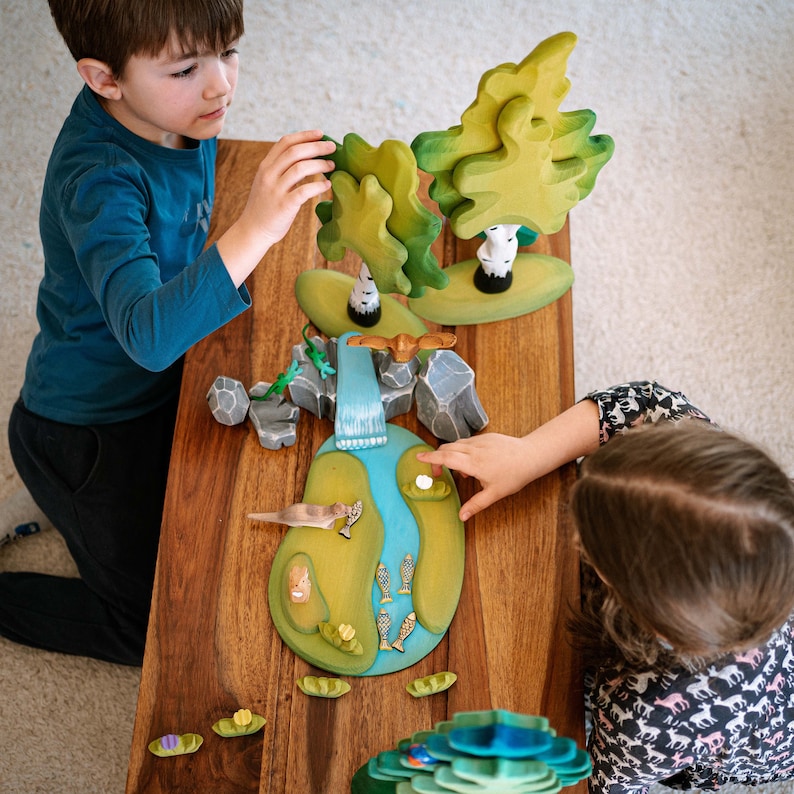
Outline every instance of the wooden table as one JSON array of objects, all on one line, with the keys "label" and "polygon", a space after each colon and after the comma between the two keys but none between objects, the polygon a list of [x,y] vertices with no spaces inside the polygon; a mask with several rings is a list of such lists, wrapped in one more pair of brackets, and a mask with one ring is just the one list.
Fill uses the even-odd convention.
[{"label": "wooden table", "polygon": [[[564,493],[576,473],[568,466],[467,521],[465,579],[458,609],[447,635],[428,657],[407,670],[386,676],[351,678],[352,691],[336,701],[305,696],[294,683],[303,675],[318,673],[283,644],[270,618],[266,593],[270,564],[287,527],[251,523],[246,513],[275,510],[302,499],[305,477],[317,449],[333,432],[332,424],[302,411],[295,446],[272,452],[261,447],[251,423],[229,428],[215,422],[204,397],[217,374],[239,378],[247,387],[285,371],[306,320],[293,295],[294,278],[304,269],[328,267],[315,245],[317,224],[312,207],[305,206],[285,240],[270,251],[249,281],[254,307],[197,345],[187,355],[160,543],[157,572],[131,752],[127,792],[259,792],[271,794],[345,794],[356,769],[378,752],[393,748],[398,740],[461,711],[497,708],[547,716],[558,733],[584,741],[580,667],[564,636],[568,606],[579,602],[578,557],[571,543],[563,506]],[[573,403],[571,293],[550,306],[514,320],[457,328],[457,352],[475,369],[477,390],[494,431],[522,435]],[[222,140],[219,145],[216,201],[209,238],[214,239],[243,208],[253,175],[270,144]],[[267,725],[256,735],[232,739],[219,738],[210,726],[244,706],[267,718]],[[166,733],[201,733],[205,742],[196,754],[160,759],[148,752],[147,745]],[[445,670],[457,672],[458,682],[446,693],[414,700],[404,688],[412,679]],[[444,265],[472,256],[477,242],[456,240],[446,225],[433,250]],[[568,227],[531,248],[570,261]],[[412,413],[395,421],[436,445]],[[459,479],[461,499],[472,495],[475,482]],[[352,260],[330,265],[355,275],[358,267]]]}]

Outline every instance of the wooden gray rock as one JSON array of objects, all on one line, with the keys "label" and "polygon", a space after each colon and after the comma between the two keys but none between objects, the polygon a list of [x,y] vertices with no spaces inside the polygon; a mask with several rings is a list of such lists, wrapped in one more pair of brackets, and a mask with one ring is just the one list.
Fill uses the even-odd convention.
[{"label": "wooden gray rock", "polygon": [[[306,353],[307,344],[301,343],[293,346],[292,357],[303,371],[295,377],[289,386],[290,397],[293,403],[320,418],[324,417],[334,422],[336,407],[336,374],[329,374],[325,379]],[[326,344],[318,335],[310,339],[316,349],[326,354],[326,360],[331,367],[336,369],[336,338],[330,339]]]},{"label": "wooden gray rock", "polygon": [[[474,388],[474,372],[463,359],[451,350],[436,350],[428,358],[423,368],[418,356],[405,363],[395,362],[388,351],[375,351],[373,359],[386,421],[409,412],[416,400],[417,419],[441,441],[452,441],[469,436],[485,427],[488,420]],[[255,427],[261,446],[273,450],[296,443],[296,428],[302,407],[320,418],[335,419],[337,394],[337,378],[335,372],[324,377],[307,354],[306,342],[293,346],[293,358],[301,370],[289,384],[290,401],[281,394],[272,394],[265,402],[249,398],[264,395],[270,387],[269,383],[259,382],[247,393],[241,381],[219,375],[206,395],[215,420],[226,425],[240,424],[248,415]],[[325,342],[317,335],[310,340],[316,350],[325,354],[325,361],[335,370],[337,365],[337,338]]]},{"label": "wooden gray rock", "polygon": [[[257,432],[260,444],[267,449],[277,450],[284,446],[293,446],[296,441],[296,428],[300,415],[300,410],[298,406],[284,398],[283,394],[273,393],[265,400],[251,400],[249,411],[249,417]],[[270,387],[270,383],[260,382],[250,389],[249,394],[253,397],[264,395]]]},{"label": "wooden gray rock", "polygon": [[402,389],[415,381],[421,366],[421,361],[417,355],[406,362],[396,362],[388,350],[375,350],[373,354],[373,362],[380,381],[384,386],[394,389]]},{"label": "wooden gray rock", "polygon": [[389,421],[398,416],[408,413],[411,409],[413,404],[415,384],[413,380],[401,388],[395,388],[386,385],[380,380],[379,385],[384,412],[385,420]]},{"label": "wooden gray rock", "polygon": [[249,411],[250,399],[243,384],[238,380],[224,376],[218,376],[208,391],[206,398],[214,418],[223,425],[232,426],[242,423],[245,419]]},{"label": "wooden gray rock", "polygon": [[414,393],[419,421],[435,436],[444,441],[452,441],[470,436],[487,425],[488,419],[474,387],[474,372],[465,361],[452,350],[436,350],[428,358],[418,377]]}]

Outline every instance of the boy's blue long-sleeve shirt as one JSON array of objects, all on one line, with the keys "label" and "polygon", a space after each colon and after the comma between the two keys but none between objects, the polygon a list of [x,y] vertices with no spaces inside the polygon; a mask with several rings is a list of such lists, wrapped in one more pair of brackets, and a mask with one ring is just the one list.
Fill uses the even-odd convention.
[{"label": "boy's blue long-sleeve shirt", "polygon": [[29,357],[21,396],[27,408],[40,415],[71,424],[109,423],[133,418],[161,405],[178,389],[181,357],[189,347],[251,305],[246,287],[236,289],[215,247],[205,248],[214,195],[216,140],[196,142],[194,148],[174,150],[143,140],[112,119],[87,87],[77,98],[52,150],[43,190],[39,221],[46,269],[39,290],[37,312],[40,328]]}]

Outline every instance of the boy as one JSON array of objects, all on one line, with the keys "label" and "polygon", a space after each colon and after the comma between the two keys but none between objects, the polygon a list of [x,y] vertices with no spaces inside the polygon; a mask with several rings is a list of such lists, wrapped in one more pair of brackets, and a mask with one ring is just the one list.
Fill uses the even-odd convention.
[{"label": "boy", "polygon": [[85,83],[54,146],[45,180],[39,221],[46,265],[36,308],[41,329],[33,344],[20,397],[9,419],[9,442],[16,468],[37,503],[64,537],[78,567],[80,579],[21,573],[0,573],[0,634],[22,644],[128,664],[141,664],[143,652],[183,354],[190,346],[247,308],[251,299],[243,283],[270,247],[284,236],[302,204],[330,187],[326,179],[304,181],[334,168],[326,158],[335,148],[316,129],[283,137],[260,165],[244,212],[213,246],[204,251],[213,201],[216,140],[234,95],[238,69],[236,44],[243,33],[242,0],[50,0],[51,13]]}]

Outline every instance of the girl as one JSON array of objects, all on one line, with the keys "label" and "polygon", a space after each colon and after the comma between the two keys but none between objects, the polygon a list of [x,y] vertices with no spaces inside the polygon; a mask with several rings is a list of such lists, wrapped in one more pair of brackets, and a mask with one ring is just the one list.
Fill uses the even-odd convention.
[{"label": "girl", "polygon": [[[570,621],[574,641],[583,653],[588,672],[586,691],[593,724],[588,743],[594,769],[589,784],[591,792],[643,792],[656,781],[678,788],[713,789],[726,782],[752,784],[794,777],[794,647],[791,618],[794,607],[794,487],[776,463],[763,452],[732,434],[721,432],[683,396],[654,383],[631,383],[595,393],[521,440],[492,433],[456,442],[419,456],[436,469],[443,464],[479,479],[484,488],[460,509],[466,518],[566,461],[588,454],[569,499],[584,562],[583,612]],[[651,426],[626,432],[634,425]]]}]

